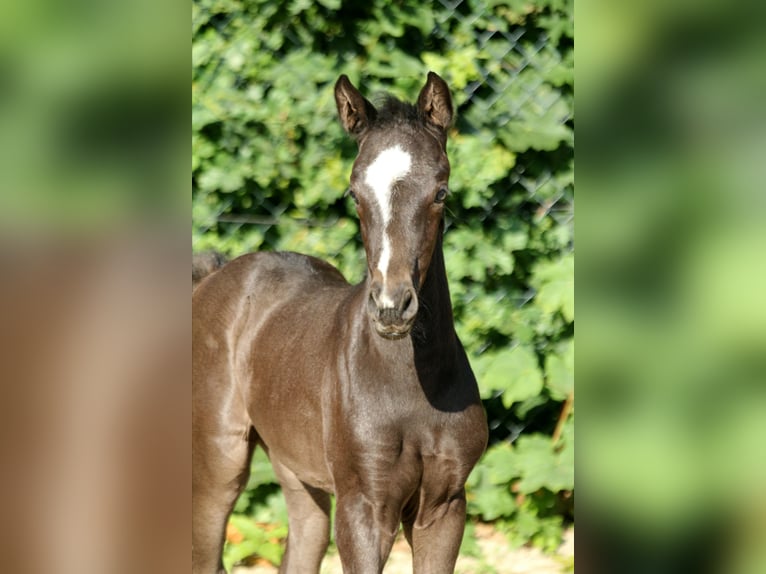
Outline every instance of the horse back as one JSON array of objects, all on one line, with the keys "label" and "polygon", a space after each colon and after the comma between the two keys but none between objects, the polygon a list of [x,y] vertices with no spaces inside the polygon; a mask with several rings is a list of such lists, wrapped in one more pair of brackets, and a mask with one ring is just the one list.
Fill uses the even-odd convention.
[{"label": "horse back", "polygon": [[317,258],[290,252],[259,252],[243,255],[231,261],[193,293],[193,316],[207,323],[217,317],[218,322],[231,322],[240,311],[243,300],[255,303],[262,309],[281,304],[307,293],[330,290],[334,292],[350,286],[342,275],[334,266]]},{"label": "horse back", "polygon": [[[318,336],[311,344],[315,347],[328,336],[335,327],[337,310],[352,288],[336,268],[320,259],[290,252],[260,252],[245,255],[233,260],[201,284],[193,294],[192,301],[194,341],[215,341],[230,348],[236,358],[243,359],[255,353],[261,361],[265,360],[264,354],[282,359],[286,356],[295,364],[299,334]],[[263,365],[257,371],[264,371]]]}]

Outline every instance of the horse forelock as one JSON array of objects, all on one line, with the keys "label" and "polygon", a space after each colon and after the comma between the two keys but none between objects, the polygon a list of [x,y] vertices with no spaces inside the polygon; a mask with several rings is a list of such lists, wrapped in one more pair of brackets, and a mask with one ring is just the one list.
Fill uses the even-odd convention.
[{"label": "horse forelock", "polygon": [[378,99],[376,108],[377,112],[373,125],[374,128],[384,128],[389,126],[407,124],[418,127],[425,127],[425,120],[417,106],[400,100],[389,94],[385,94]]}]

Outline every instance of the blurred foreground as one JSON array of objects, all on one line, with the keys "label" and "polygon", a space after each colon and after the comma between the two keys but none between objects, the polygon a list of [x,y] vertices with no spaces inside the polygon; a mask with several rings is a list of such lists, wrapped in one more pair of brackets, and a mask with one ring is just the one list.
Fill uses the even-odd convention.
[{"label": "blurred foreground", "polygon": [[4,278],[0,285],[0,315],[3,327],[0,337],[0,416],[5,430],[0,452],[5,468],[0,477],[0,502],[3,508],[0,541],[5,571],[22,573],[54,570],[60,573],[163,572],[188,571],[189,478],[190,466],[188,431],[190,420],[189,362],[190,324],[188,293],[188,245],[174,245],[166,237],[141,233],[141,237],[104,235],[82,239],[40,237],[0,248]]},{"label": "blurred foreground", "polygon": [[3,572],[81,574],[189,572],[190,484],[189,412],[190,338],[188,203],[188,7],[171,12],[165,3],[33,2],[3,4],[0,8],[0,382],[0,420],[2,424],[0,488],[0,551]]},{"label": "blurred foreground", "polygon": [[577,225],[578,250],[576,299],[580,320],[576,367],[580,410],[577,445],[578,519],[578,562],[584,572],[638,572],[753,573],[766,571],[766,449],[766,264],[766,192],[766,111],[766,42],[762,2],[611,3],[587,0],[578,3],[577,103],[579,144],[577,177],[580,194]]}]

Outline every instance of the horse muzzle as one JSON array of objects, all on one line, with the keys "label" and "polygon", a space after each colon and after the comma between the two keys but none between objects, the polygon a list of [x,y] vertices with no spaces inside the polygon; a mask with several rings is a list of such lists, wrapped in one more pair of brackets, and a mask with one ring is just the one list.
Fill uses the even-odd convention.
[{"label": "horse muzzle", "polygon": [[409,334],[418,312],[418,299],[416,291],[411,284],[401,284],[391,289],[384,289],[381,283],[375,281],[372,285],[368,302],[368,313],[378,334],[384,338],[393,340],[402,338]]}]

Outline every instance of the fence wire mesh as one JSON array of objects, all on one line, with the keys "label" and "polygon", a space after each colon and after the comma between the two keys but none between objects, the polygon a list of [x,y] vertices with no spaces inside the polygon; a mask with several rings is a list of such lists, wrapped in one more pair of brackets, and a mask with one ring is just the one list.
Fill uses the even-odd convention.
[{"label": "fence wire mesh", "polygon": [[[412,102],[429,68],[439,73],[451,85],[458,115],[449,145],[453,173],[444,246],[458,330],[477,369],[495,440],[514,439],[524,428],[552,432],[570,384],[571,373],[555,381],[551,356],[566,361],[573,336],[571,297],[574,207],[573,154],[572,6],[565,0],[510,2],[441,0],[425,7],[413,2],[326,2],[199,1],[193,5],[193,250],[218,250],[232,257],[252,250],[289,249],[329,259],[353,282],[363,279],[365,266],[355,213],[344,194],[354,155],[354,144],[346,139],[336,122],[332,86],[339,73],[348,73],[366,95],[385,90]],[[518,377],[527,379],[526,391],[518,391]]]}]

